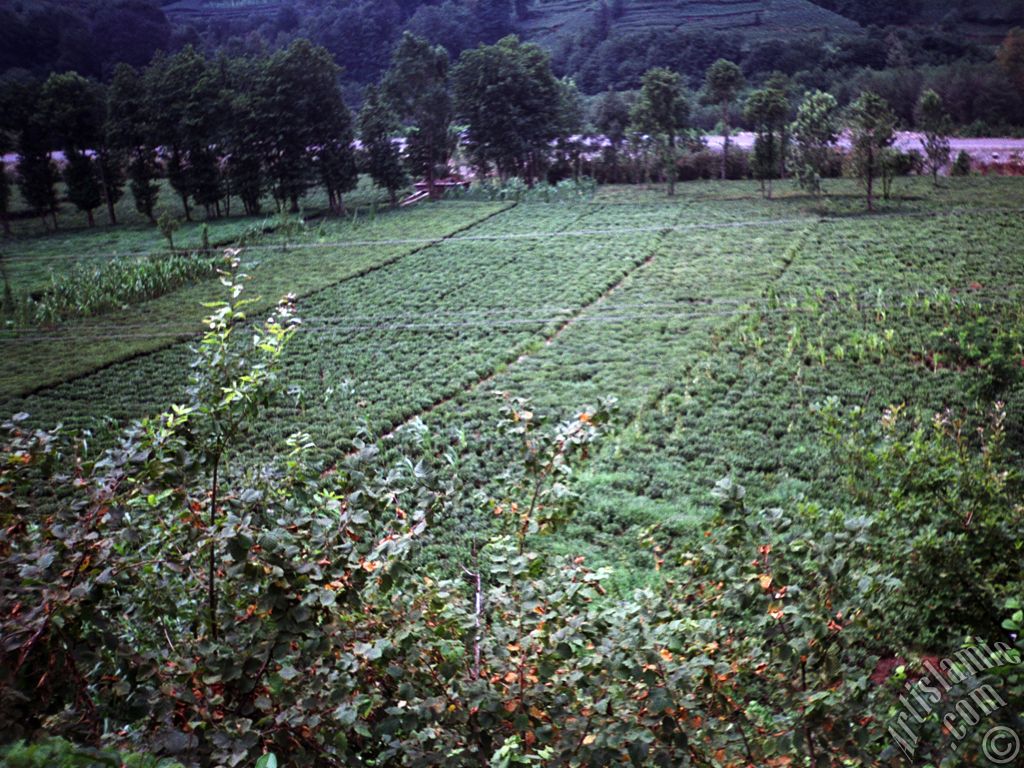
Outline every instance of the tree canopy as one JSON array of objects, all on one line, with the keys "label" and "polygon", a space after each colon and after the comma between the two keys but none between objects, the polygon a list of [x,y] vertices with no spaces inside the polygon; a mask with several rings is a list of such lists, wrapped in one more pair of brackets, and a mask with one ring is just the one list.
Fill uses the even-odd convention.
[{"label": "tree canopy", "polygon": [[467,143],[475,163],[481,167],[494,166],[502,176],[518,175],[528,179],[536,178],[538,170],[535,156],[558,136],[562,91],[552,71],[548,54],[535,44],[523,43],[515,36],[509,36],[492,45],[485,45],[465,52],[451,72],[456,115],[467,125]]}]

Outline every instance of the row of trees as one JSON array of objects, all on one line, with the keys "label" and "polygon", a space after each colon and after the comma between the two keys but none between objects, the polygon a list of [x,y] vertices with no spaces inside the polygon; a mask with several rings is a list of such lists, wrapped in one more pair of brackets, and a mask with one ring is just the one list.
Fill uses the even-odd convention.
[{"label": "row of trees", "polygon": [[268,57],[207,60],[190,47],[172,56],[159,56],[142,72],[121,64],[107,87],[73,73],[51,75],[44,83],[20,85],[7,91],[6,132],[18,154],[17,183],[29,207],[56,220],[58,168],[51,157],[54,149],[64,152],[63,177],[70,201],[94,222],[93,211],[105,203],[111,223],[116,223],[115,205],[128,185],[138,211],[153,220],[160,191],[157,180],[164,173],[189,219],[194,206],[204,208],[209,217],[229,213],[235,197],[249,214],[258,213],[265,193],[297,210],[298,201],[314,183],[326,187],[332,207],[340,208],[343,194],[354,187],[358,177],[353,154],[353,123],[337,87],[338,69],[326,52],[302,40]]},{"label": "row of trees", "polygon": [[[353,119],[338,89],[338,70],[325,50],[302,40],[271,56],[207,60],[190,47],[172,56],[159,56],[141,72],[122,64],[107,88],[73,73],[52,75],[43,84],[9,90],[6,95],[7,132],[19,154],[16,179],[29,207],[56,220],[58,170],[50,156],[56,148],[64,153],[63,177],[69,200],[94,222],[94,211],[105,204],[111,223],[127,182],[138,211],[153,220],[160,189],[156,179],[165,174],[188,219],[197,206],[209,217],[230,213],[235,198],[247,214],[258,214],[267,195],[293,211],[314,184],[324,187],[332,211],[341,211],[362,167],[394,202],[411,175],[424,178],[430,192],[461,140],[477,168],[532,181],[541,176],[553,153],[582,152],[570,139],[583,128],[583,105],[573,82],[555,78],[545,51],[512,37],[466,51],[452,67],[446,50],[406,32],[380,82],[368,88],[360,115]],[[794,174],[805,188],[817,194],[843,128],[851,131],[850,168],[866,182],[869,208],[873,206],[875,182],[897,167],[893,146],[897,117],[882,97],[866,91],[844,112],[833,95],[812,91],[795,110],[785,77],[778,76],[738,101],[747,84],[739,66],[721,58],[709,67],[699,100],[719,110],[722,139],[720,177],[727,178],[732,117],[738,107],[757,136],[750,167],[770,198],[772,180]],[[610,93],[599,102],[594,121],[607,138],[614,163],[628,134],[652,148],[674,194],[680,148],[700,146],[691,121],[692,101],[678,73],[657,67],[647,72],[632,108],[618,94]],[[949,159],[950,120],[937,93],[926,91],[915,113],[925,132],[926,166],[935,177]],[[0,212],[5,214],[10,196],[6,175],[0,175]],[[358,156],[354,142],[358,131],[362,146]],[[400,134],[406,136],[404,150],[395,139]]]},{"label": "row of trees", "polygon": [[[551,142],[582,127],[582,107],[573,83],[555,78],[544,50],[511,37],[466,52],[452,67],[446,50],[407,33],[402,39],[382,80],[368,89],[361,112],[354,120],[340,94],[337,68],[326,51],[302,39],[271,56],[206,59],[190,46],[171,56],[161,55],[142,71],[121,64],[107,87],[73,73],[52,75],[43,83],[18,85],[5,91],[5,123],[0,133],[18,154],[17,181],[28,207],[56,221],[58,168],[51,156],[56,149],[64,153],[63,176],[70,201],[94,222],[94,211],[105,203],[111,223],[116,223],[115,205],[128,185],[138,211],[153,220],[160,189],[156,180],[163,173],[179,198],[187,219],[198,206],[209,218],[230,213],[233,199],[238,199],[247,214],[258,214],[266,194],[293,211],[313,184],[326,188],[331,210],[342,211],[344,194],[354,188],[358,178],[356,134],[361,138],[365,169],[394,199],[411,174],[424,177],[431,188],[438,173],[443,174],[459,140],[455,119],[465,124],[465,144],[475,165],[531,180],[540,176]],[[6,176],[0,176],[4,208],[9,198]],[[407,138],[403,153],[395,139],[400,133]]]},{"label": "row of trees", "polygon": [[[867,90],[844,111],[833,95],[820,91],[808,92],[793,116],[784,78],[773,78],[761,89],[750,92],[742,106],[744,117],[757,133],[752,160],[753,175],[762,181],[766,196],[771,197],[771,180],[786,177],[790,163],[801,186],[817,195],[821,193],[821,181],[834,157],[841,132],[846,129],[850,135],[849,169],[865,183],[869,211],[874,207],[876,180],[888,180],[898,168],[898,155],[893,148],[898,120],[889,104],[881,96]],[[678,162],[678,147],[694,139],[689,125],[690,101],[679,74],[663,68],[653,68],[644,75],[642,88],[629,116],[630,129],[646,134],[654,142],[665,166],[670,195],[674,194]],[[735,63],[720,58],[708,69],[702,100],[720,107],[722,132],[721,177],[726,178],[730,140],[730,113],[744,85],[743,73]],[[924,133],[925,165],[937,183],[938,172],[949,162],[951,122],[937,93],[926,90],[917,107],[917,121]],[[620,111],[616,118],[613,97],[608,97],[599,112],[599,120],[612,128],[625,122]],[[621,130],[612,135],[613,146],[625,136]]]},{"label": "row of trees", "polygon": [[[446,50],[406,32],[396,49],[391,65],[378,85],[370,88],[359,121],[368,170],[375,182],[393,194],[407,181],[398,147],[391,139],[397,131],[405,134],[404,169],[424,177],[431,192],[437,174],[445,171],[448,162],[461,140],[473,164],[483,172],[496,171],[501,177],[518,176],[531,183],[544,172],[554,142],[565,143],[568,136],[583,129],[583,110],[580,96],[572,81],[555,78],[548,55],[539,47],[512,36],[464,52],[450,69]],[[457,120],[462,130],[452,127]]]}]

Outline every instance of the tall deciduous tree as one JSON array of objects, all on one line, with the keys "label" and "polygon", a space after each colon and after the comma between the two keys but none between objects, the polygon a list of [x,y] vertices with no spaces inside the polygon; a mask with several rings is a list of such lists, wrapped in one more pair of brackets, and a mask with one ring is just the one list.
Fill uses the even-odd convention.
[{"label": "tall deciduous tree", "polygon": [[441,46],[432,46],[425,40],[406,32],[395,51],[391,66],[383,79],[383,95],[391,102],[398,117],[407,127],[406,159],[410,171],[425,178],[432,195],[438,169],[447,165],[454,143],[451,127],[452,105],[448,87],[449,59],[447,51]]},{"label": "tall deciduous tree", "polygon": [[723,130],[723,145],[721,159],[721,179],[726,179],[729,146],[730,140],[730,109],[743,87],[745,82],[742,72],[737,64],[726,59],[719,59],[711,65],[706,74],[705,83],[705,98],[707,102],[719,106],[721,113],[720,118]]},{"label": "tall deciduous tree", "polygon": [[689,103],[683,90],[679,74],[665,68],[652,68],[644,74],[640,93],[632,112],[632,124],[635,130],[648,135],[658,144],[668,183],[668,195],[674,195],[677,172],[677,148],[679,135],[685,130],[689,119]]},{"label": "tall deciduous tree", "polygon": [[338,68],[325,49],[300,38],[285,50],[277,52],[269,61],[264,84],[264,107],[271,127],[267,149],[267,172],[272,182],[274,195],[280,205],[289,204],[291,211],[298,212],[300,200],[324,169],[322,165],[318,167],[316,149],[330,143],[334,151],[340,151],[346,135],[351,136],[351,122],[338,89]]},{"label": "tall deciduous tree", "polygon": [[107,123],[105,129],[112,150],[124,153],[127,158],[129,186],[137,210],[154,223],[154,213],[160,189],[157,183],[157,166],[153,136],[153,123],[157,120],[146,94],[144,81],[137,71],[127,64],[121,64],[116,69],[108,92]]},{"label": "tall deciduous tree", "polygon": [[263,84],[267,63],[265,58],[231,58],[225,63],[227,117],[223,133],[226,157],[226,183],[230,193],[239,197],[246,215],[258,215],[261,211],[262,201],[266,188],[266,176],[264,164],[272,123],[267,119]]},{"label": "tall deciduous tree", "polygon": [[371,86],[367,91],[363,107],[359,116],[359,133],[367,161],[367,170],[376,185],[387,190],[392,207],[397,204],[397,191],[405,185],[407,180],[402,165],[400,154],[394,140],[399,123],[397,117],[381,94],[378,88]]},{"label": "tall deciduous tree", "polygon": [[821,180],[833,155],[839,132],[838,115],[839,104],[831,94],[814,90],[806,95],[797,112],[796,118],[791,127],[793,142],[793,158],[800,187],[818,196],[822,193]]},{"label": "tall deciduous tree", "polygon": [[94,210],[102,204],[103,198],[97,165],[91,154],[102,140],[103,113],[98,86],[75,73],[51,74],[43,84],[38,105],[39,115],[52,132],[54,138],[63,150],[65,158],[63,177],[67,190],[68,198],[77,209],[86,213],[89,227],[95,226]]},{"label": "tall deciduous tree", "polygon": [[851,134],[851,149],[849,160],[853,173],[865,183],[868,211],[874,211],[874,187],[876,179],[884,173],[888,150],[895,140],[896,117],[887,102],[875,93],[866,91],[849,107],[848,122]]},{"label": "tall deciduous tree", "polygon": [[456,113],[468,126],[468,145],[475,163],[483,169],[493,164],[503,177],[519,174],[531,182],[536,176],[538,155],[546,151],[550,142],[557,137],[561,112],[559,82],[552,73],[548,54],[537,45],[521,43],[517,37],[509,36],[492,45],[465,51],[452,71]]},{"label": "tall deciduous tree", "polygon": [[[157,56],[144,73],[145,94],[149,107],[157,118],[152,127],[153,137],[166,154],[166,170],[168,181],[179,197],[187,220],[191,220],[191,199],[195,190],[195,179],[190,162],[190,149],[195,149],[196,136],[201,130],[203,105],[195,101],[197,86],[207,81],[207,62],[192,46],[188,46],[172,56]],[[195,157],[201,163],[203,158]]]},{"label": "tall deciduous tree", "polygon": [[779,166],[779,158],[784,151],[783,142],[783,133],[789,113],[789,103],[784,92],[776,88],[766,88],[753,92],[747,99],[744,110],[746,119],[753,125],[757,134],[754,151],[754,174],[761,182],[763,194],[770,199],[772,195],[772,180],[780,175]]},{"label": "tall deciduous tree", "polygon": [[27,205],[45,221],[46,216],[51,216],[55,229],[57,225],[58,200],[55,187],[58,180],[58,169],[51,156],[54,139],[50,128],[42,112],[41,86],[37,83],[28,83],[14,88],[11,107],[13,112],[10,118],[16,127],[18,160],[16,166],[18,187]]},{"label": "tall deciduous tree", "polygon": [[325,101],[325,111],[321,122],[318,127],[319,139],[317,143],[316,166],[320,181],[326,189],[331,210],[336,213],[344,212],[344,195],[358,185],[358,173],[353,146],[354,138],[354,129],[352,115],[343,101],[340,92],[335,89],[333,96]]},{"label": "tall deciduous tree", "polygon": [[932,174],[934,184],[938,186],[938,175],[941,169],[949,163],[951,148],[949,137],[951,122],[940,97],[934,90],[926,90],[921,96],[916,108],[916,117],[918,126],[924,134],[925,165]]}]

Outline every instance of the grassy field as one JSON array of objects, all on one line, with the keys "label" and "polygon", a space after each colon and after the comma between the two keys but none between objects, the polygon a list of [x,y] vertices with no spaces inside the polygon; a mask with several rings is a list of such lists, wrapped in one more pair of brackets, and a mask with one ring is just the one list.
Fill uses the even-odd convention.
[{"label": "grassy field", "polygon": [[[896,198],[868,217],[854,183],[832,182],[824,205],[787,189],[775,201],[762,200],[754,183],[683,184],[675,200],[645,187],[603,187],[593,201],[572,205],[445,202],[355,219],[325,219],[266,234],[243,254],[260,311],[286,292],[296,292],[304,325],[285,361],[291,391],[251,437],[250,452],[271,451],[294,429],[308,429],[329,461],[342,458],[363,425],[378,435],[421,421],[443,442],[461,445],[466,477],[487,477],[503,464],[507,447],[493,438],[497,390],[532,397],[540,411],[564,416],[606,394],[620,399],[619,430],[603,446],[585,476],[586,512],[559,545],[637,573],[654,563],[653,532],[684,547],[711,507],[710,487],[727,474],[747,486],[753,509],[804,495],[833,499],[835,475],[820,446],[815,405],[830,397],[877,412],[899,402],[926,413],[970,405],[965,394],[974,371],[933,363],[944,335],[973,323],[1019,321],[1024,275],[1024,183],[1014,179],[953,179],[938,189],[919,179],[899,181]],[[5,412],[28,411],[36,424],[93,427],[134,418],[181,399],[188,379],[189,343],[204,311],[198,303],[218,297],[217,281],[206,280],[118,312],[45,328],[10,330],[0,343],[7,364],[0,380],[0,404]],[[131,224],[123,230],[68,231],[5,242],[7,258],[38,270],[63,268],[62,256],[161,245],[151,229]],[[458,551],[474,521],[445,521],[438,530],[447,551]],[[227,221],[210,228],[219,240],[252,223]]]}]

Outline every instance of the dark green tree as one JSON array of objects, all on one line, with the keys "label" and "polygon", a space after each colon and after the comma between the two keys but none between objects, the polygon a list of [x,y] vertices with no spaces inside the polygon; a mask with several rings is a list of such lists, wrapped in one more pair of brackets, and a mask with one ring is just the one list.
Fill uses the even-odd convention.
[{"label": "dark green tree", "polygon": [[192,83],[201,76],[205,63],[193,47],[189,46],[172,57],[159,53],[143,71],[144,108],[149,110],[153,119],[150,128],[150,138],[154,146],[159,146],[163,155],[164,168],[168,182],[181,201],[186,220],[191,220],[190,196],[192,191],[187,172],[187,162],[183,136],[184,113]]},{"label": "dark green tree", "polygon": [[933,184],[938,186],[938,175],[941,169],[949,163],[951,148],[949,137],[952,128],[949,116],[946,112],[941,98],[935,91],[930,89],[922,93],[915,112],[918,127],[924,134],[925,164],[933,178]]},{"label": "dark green tree", "polygon": [[152,110],[146,93],[144,80],[135,69],[125,63],[116,67],[107,97],[107,119],[105,130],[107,141],[112,151],[122,153],[127,159],[129,186],[137,210],[154,223],[154,213],[160,189],[157,180],[157,167],[153,124],[157,119]]},{"label": "dark green tree", "polygon": [[517,37],[509,36],[494,44],[465,51],[452,71],[456,115],[468,125],[467,143],[475,163],[482,169],[494,166],[502,177],[520,175],[530,183],[537,177],[540,156],[547,153],[549,143],[557,137],[561,115],[559,82],[552,73],[548,54],[536,44],[521,43]]},{"label": "dark green tree", "polygon": [[717,105],[721,111],[720,117],[723,133],[723,145],[721,157],[721,179],[726,179],[728,154],[730,139],[730,109],[743,87],[745,81],[741,70],[735,63],[726,59],[717,59],[706,72],[704,98],[707,103]]},{"label": "dark green tree", "polygon": [[51,74],[43,84],[38,105],[39,118],[46,123],[65,156],[63,179],[67,188],[68,198],[77,209],[86,213],[89,227],[95,226],[94,212],[103,202],[102,186],[99,178],[98,165],[92,154],[103,140],[104,111],[101,91],[98,86],[75,73]]},{"label": "dark green tree", "polygon": [[52,159],[50,151],[44,140],[32,136],[27,132],[23,132],[18,143],[19,158],[16,166],[18,187],[28,206],[42,218],[50,215],[55,229],[57,226],[58,199],[55,186],[58,180],[58,169]]},{"label": "dark green tree", "polygon": [[400,125],[398,119],[377,87],[372,86],[367,89],[364,104],[359,116],[359,132],[366,158],[367,171],[377,186],[387,190],[392,207],[397,204],[397,191],[406,185],[407,180],[402,164],[399,150],[394,141],[395,133]]},{"label": "dark green tree", "polygon": [[779,158],[784,150],[783,146],[784,138],[783,133],[789,114],[789,103],[784,92],[776,88],[766,88],[752,92],[745,102],[744,112],[745,118],[754,128],[757,135],[755,143],[753,169],[755,177],[761,182],[762,192],[769,200],[772,196],[772,180],[780,175]]},{"label": "dark green tree", "polygon": [[167,154],[166,169],[168,181],[179,197],[187,220],[191,220],[190,200],[194,198],[210,211],[219,197],[218,164],[210,149],[215,140],[217,123],[222,108],[218,85],[218,75],[199,52],[190,45],[171,56],[158,55],[144,72],[145,94],[150,107],[158,118],[153,128],[153,137]]},{"label": "dark green tree", "polygon": [[640,93],[632,111],[631,120],[633,128],[654,140],[659,148],[668,183],[668,196],[674,196],[677,173],[677,150],[679,137],[687,127],[691,107],[683,89],[680,75],[670,70],[661,67],[649,70],[644,74]]},{"label": "dark green tree", "polygon": [[216,62],[206,62],[202,77],[193,84],[185,112],[185,121],[182,132],[187,150],[193,201],[205,209],[207,218],[222,215],[221,202],[225,200],[225,183],[223,171],[223,152],[226,140],[226,121],[230,114],[230,96],[227,91],[228,85],[227,62],[222,59]]},{"label": "dark green tree", "polygon": [[410,173],[424,177],[432,195],[438,170],[446,167],[454,144],[454,137],[451,129],[452,107],[448,84],[449,60],[447,51],[441,46],[432,46],[425,40],[406,32],[396,48],[391,65],[383,80],[383,95],[391,102],[398,117],[405,124],[407,137],[406,159]]},{"label": "dark green tree", "polygon": [[262,98],[267,122],[272,125],[267,143],[266,169],[272,184],[272,191],[280,206],[288,204],[293,212],[299,211],[299,201],[318,178],[316,148],[329,141],[337,149],[351,127],[338,119],[342,112],[337,105],[341,100],[337,82],[338,68],[325,49],[301,38],[270,58],[264,80]]},{"label": "dark green tree", "polygon": [[95,226],[95,219],[94,212],[103,202],[102,192],[95,161],[88,154],[76,152],[67,157],[62,176],[67,188],[68,199],[77,209],[86,213],[89,228]]},{"label": "dark green tree", "polygon": [[612,181],[620,181],[620,153],[630,121],[630,112],[629,107],[621,95],[613,90],[604,94],[597,100],[592,119],[593,125],[608,143],[602,151],[603,160],[609,174],[608,178]]},{"label": "dark green tree", "polygon": [[887,102],[875,93],[866,91],[848,108],[848,125],[851,136],[851,151],[848,159],[852,171],[865,185],[868,211],[874,211],[874,189],[876,180],[884,173],[888,150],[895,140],[896,117]]},{"label": "dark green tree", "polygon": [[42,89],[38,83],[29,82],[12,89],[11,115],[7,118],[16,126],[17,136],[16,146],[18,155],[16,170],[18,187],[27,205],[44,220],[50,215],[55,229],[57,225],[58,200],[56,186],[59,176],[57,167],[51,156],[54,140],[51,130],[42,111]]},{"label": "dark green tree", "polygon": [[333,121],[325,125],[323,141],[318,144],[316,163],[320,179],[328,194],[329,206],[334,213],[343,213],[345,209],[344,194],[356,188],[358,181],[358,170],[353,145],[354,135],[351,113],[341,100],[339,92]]},{"label": "dark green tree", "polygon": [[263,196],[267,190],[266,165],[271,133],[276,127],[269,114],[263,81],[266,76],[267,60],[262,57],[233,58],[227,62],[227,91],[226,108],[228,112],[223,134],[227,158],[226,165],[228,190],[240,198],[246,215],[257,215],[261,212]]},{"label": "dark green tree", "polygon": [[838,102],[831,94],[820,91],[815,91],[807,94],[797,111],[796,118],[790,129],[793,137],[793,158],[799,186],[819,197],[822,191],[821,180],[834,151],[839,132],[838,117]]}]

